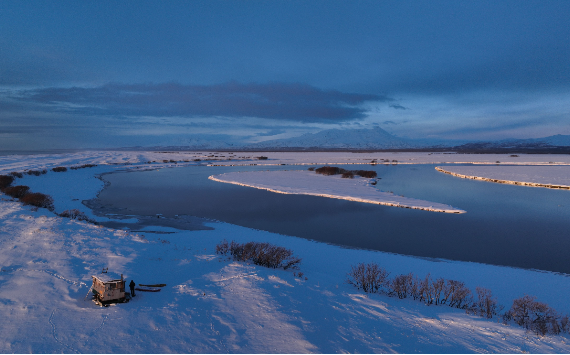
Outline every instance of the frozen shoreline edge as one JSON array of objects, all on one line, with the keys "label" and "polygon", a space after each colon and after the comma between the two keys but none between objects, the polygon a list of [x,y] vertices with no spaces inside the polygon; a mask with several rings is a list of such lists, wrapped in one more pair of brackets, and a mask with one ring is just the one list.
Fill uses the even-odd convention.
[{"label": "frozen shoreline edge", "polygon": [[522,186],[540,187],[545,188],[570,190],[570,186],[566,185],[561,185],[547,184],[528,182],[508,180],[499,179],[495,179],[478,176],[472,175],[468,175],[452,172],[444,169],[440,167],[435,167],[435,170],[447,174],[460,178],[477,180],[491,182],[503,184],[508,184]]},{"label": "frozen shoreline edge", "polygon": [[297,193],[284,191],[240,182],[228,180],[223,180],[216,177],[221,175],[212,175],[207,178],[209,179],[218,182],[231,184],[259,189],[282,194],[292,194],[316,196],[352,201],[357,202],[374,204],[395,207],[410,209],[415,209],[436,212],[458,214],[466,213],[466,211],[458,209],[443,209],[427,207],[415,206],[380,201],[347,196],[315,193],[301,192]]}]

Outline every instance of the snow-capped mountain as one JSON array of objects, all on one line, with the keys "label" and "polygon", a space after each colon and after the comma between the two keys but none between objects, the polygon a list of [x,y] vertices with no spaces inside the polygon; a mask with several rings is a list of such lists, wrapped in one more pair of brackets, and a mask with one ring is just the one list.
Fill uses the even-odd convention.
[{"label": "snow-capped mountain", "polygon": [[522,141],[525,141],[537,143],[542,143],[549,146],[570,146],[570,135],[563,135],[560,134],[556,135],[542,138],[528,139]]},{"label": "snow-capped mountain", "polygon": [[410,139],[397,137],[378,127],[371,129],[350,129],[346,130],[334,129],[326,130],[316,133],[308,133],[301,136],[287,139],[271,140],[243,146],[248,149],[290,148],[315,149],[398,149],[429,148],[475,149],[543,149],[565,147],[570,147],[570,135],[556,135],[542,138],[522,139],[509,139],[494,141],[478,141],[431,139]]},{"label": "snow-capped mountain", "polygon": [[352,129],[346,130],[334,129],[326,130],[316,133],[308,133],[301,136],[286,139],[270,140],[254,144],[248,146],[248,148],[308,148],[331,149],[340,149],[344,148],[349,149],[401,149],[412,148],[420,146],[411,140],[393,136],[381,128],[377,127],[372,129]]}]

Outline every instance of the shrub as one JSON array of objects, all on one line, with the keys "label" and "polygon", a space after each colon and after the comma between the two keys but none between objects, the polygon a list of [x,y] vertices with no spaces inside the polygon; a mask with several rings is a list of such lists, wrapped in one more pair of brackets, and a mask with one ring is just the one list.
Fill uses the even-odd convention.
[{"label": "shrub", "polygon": [[314,171],[315,169],[315,167],[310,167],[309,166],[308,171]]},{"label": "shrub", "polygon": [[[71,170],[76,170],[86,168],[96,167],[98,165],[96,164],[82,164],[84,165],[70,167]],[[150,163],[149,161],[148,163]]]},{"label": "shrub", "polygon": [[23,174],[20,172],[11,172],[10,175],[14,176],[16,178],[23,178]]},{"label": "shrub", "polygon": [[366,178],[376,178],[378,174],[374,171],[360,170],[347,170],[337,167],[326,166],[316,169],[312,167],[307,170],[314,171],[318,174],[329,175],[333,175],[342,174],[342,178],[352,178],[356,175]]},{"label": "shrub", "polygon": [[395,295],[401,299],[406,298],[411,290],[411,283],[413,279],[413,274],[409,274],[405,275],[399,275],[397,276],[389,282],[389,295]]},{"label": "shrub", "polygon": [[265,156],[260,156],[256,158],[259,160],[266,160],[269,158]]},{"label": "shrub", "polygon": [[39,176],[47,173],[47,170],[45,169],[41,170],[29,170],[25,173],[29,175]]},{"label": "shrub", "polygon": [[471,291],[467,288],[463,282],[452,280],[447,280],[445,289],[444,290],[444,298],[441,303],[449,305],[450,307],[461,308],[461,309],[466,308],[468,304],[471,300]]},{"label": "shrub", "polygon": [[77,220],[82,221],[95,222],[86,216],[84,212],[81,211],[76,209],[72,209],[70,210],[66,210],[59,214],[60,217],[63,217]]},{"label": "shrub", "polygon": [[[389,296],[396,296],[401,299],[406,298],[409,296],[416,300],[422,301],[426,304],[436,304],[434,305],[446,304],[451,307],[463,309],[468,308],[474,313],[479,314],[480,307],[475,307],[472,303],[471,291],[467,288],[463,282],[452,280],[446,280],[442,278],[432,280],[429,273],[423,280],[411,273],[399,275],[392,279],[388,279],[388,272],[372,262],[371,264],[361,264],[351,267],[351,272],[348,273],[348,283],[352,284],[366,292],[376,292],[383,286],[386,292]],[[501,308],[495,302],[494,306],[496,311]],[[489,290],[488,299],[493,299]],[[567,325],[570,327],[570,318]],[[491,308],[493,307],[492,303],[489,303]]]},{"label": "shrub", "polygon": [[558,334],[564,331],[568,331],[568,316],[562,317],[553,309],[546,304],[536,300],[536,297],[525,295],[525,296],[514,300],[511,309],[505,313],[504,318],[508,320],[512,319],[516,324],[534,332],[538,335],[554,334]]},{"label": "shrub", "polygon": [[24,196],[28,193],[30,187],[26,186],[20,185],[18,186],[10,186],[2,189],[2,192],[5,194],[15,198],[20,198]]},{"label": "shrub", "polygon": [[273,245],[269,243],[253,242],[249,242],[244,244],[240,244],[233,241],[229,243],[225,240],[216,246],[216,253],[224,255],[231,254],[234,260],[241,261],[250,261],[257,265],[274,268],[281,268],[285,269],[292,268],[297,268],[299,263],[301,262],[301,259],[293,255],[292,251],[283,247]]},{"label": "shrub", "polygon": [[389,273],[384,269],[373,263],[365,264],[361,263],[356,266],[351,266],[351,270],[348,274],[347,282],[368,293],[374,293],[378,291],[387,284]]},{"label": "shrub", "polygon": [[375,178],[377,177],[377,173],[374,171],[358,170],[354,172],[355,174],[365,178]]},{"label": "shrub", "polygon": [[193,161],[201,161],[201,159],[193,159]]},{"label": "shrub", "polygon": [[14,180],[14,177],[11,175],[0,175],[0,189],[3,189],[11,185]]},{"label": "shrub", "polygon": [[40,193],[28,193],[19,200],[26,205],[31,205],[37,207],[46,208],[52,212],[54,208],[53,204],[53,200],[50,196]]},{"label": "shrub", "polygon": [[51,169],[54,172],[66,172],[67,170],[67,168],[65,167],[59,166],[61,167],[55,167]]},{"label": "shrub", "polygon": [[317,174],[328,175],[335,175],[346,172],[346,171],[347,170],[336,167],[327,166],[323,166],[323,167],[315,169],[315,171]]},{"label": "shrub", "polygon": [[503,307],[498,304],[496,298],[492,297],[492,291],[481,287],[476,287],[477,301],[471,304],[471,306],[466,309],[467,313],[478,315],[485,318],[491,318],[496,315],[501,311]]}]

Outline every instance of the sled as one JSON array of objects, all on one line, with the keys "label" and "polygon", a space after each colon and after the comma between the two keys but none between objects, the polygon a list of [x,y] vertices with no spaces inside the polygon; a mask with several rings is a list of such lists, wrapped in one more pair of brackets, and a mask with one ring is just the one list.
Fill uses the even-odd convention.
[{"label": "sled", "polygon": [[159,288],[143,287],[139,287],[134,289],[137,291],[146,292],[158,292],[162,290]]},{"label": "sled", "polygon": [[139,284],[139,286],[145,287],[149,287],[153,288],[158,287],[164,287],[167,285],[165,284]]}]

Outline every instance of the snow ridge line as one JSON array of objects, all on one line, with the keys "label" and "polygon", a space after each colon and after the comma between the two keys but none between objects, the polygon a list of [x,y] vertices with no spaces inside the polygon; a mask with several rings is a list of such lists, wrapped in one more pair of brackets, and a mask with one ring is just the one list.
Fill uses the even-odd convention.
[{"label": "snow ridge line", "polygon": [[570,189],[570,186],[566,185],[561,185],[547,184],[528,182],[507,180],[486,178],[478,176],[461,174],[445,170],[440,167],[435,167],[435,170],[447,174],[460,178],[477,180],[491,182],[505,184],[517,185],[522,186],[541,187],[553,189]]},{"label": "snow ridge line", "polygon": [[241,183],[239,182],[227,180],[223,180],[216,178],[213,174],[207,178],[217,182],[227,183],[242,186],[265,190],[276,193],[302,195],[308,195],[331,198],[339,199],[357,202],[368,203],[402,208],[423,210],[435,212],[450,213],[458,214],[467,212],[466,211],[457,209],[441,209],[433,207],[410,206],[392,202],[378,201],[360,198],[338,195],[324,194],[304,192],[303,193],[287,192],[259,186]]}]

